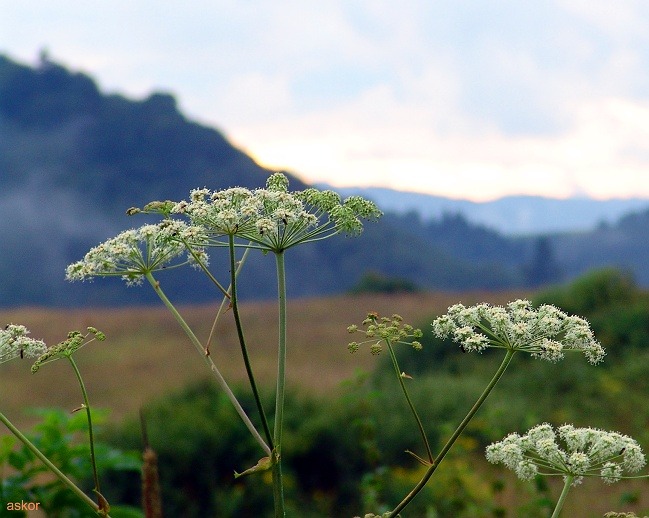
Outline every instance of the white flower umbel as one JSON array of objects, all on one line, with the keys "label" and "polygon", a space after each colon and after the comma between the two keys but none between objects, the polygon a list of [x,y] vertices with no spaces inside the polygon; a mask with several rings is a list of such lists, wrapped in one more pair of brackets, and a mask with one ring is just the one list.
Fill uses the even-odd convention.
[{"label": "white flower umbel", "polygon": [[[188,264],[206,266],[208,258],[202,246],[207,238],[202,228],[188,225],[181,221],[166,219],[158,224],[152,225],[145,225],[137,229],[128,230],[90,250],[82,260],[68,266],[65,277],[69,280],[83,280],[97,276],[120,276],[130,285],[139,284],[146,278],[163,302],[168,307],[214,375],[250,431],[267,453],[271,452],[258,433],[210,356],[205,353],[205,349],[193,332],[164,293],[159,283],[152,275],[155,271],[174,268]],[[130,209],[128,213],[135,213],[138,209]],[[189,252],[186,257],[181,258],[185,252]],[[163,201],[160,206],[166,206]]]},{"label": "white flower umbel", "polygon": [[48,349],[43,341],[34,339],[27,336],[30,332],[22,325],[8,324],[5,329],[0,330],[0,364],[16,358],[34,358],[40,356]]},{"label": "white flower umbel", "polygon": [[511,469],[523,480],[531,480],[537,475],[562,475],[564,479],[564,488],[557,504],[553,517],[558,515],[570,487],[579,484],[585,476],[600,477],[607,483],[612,483],[620,480],[625,472],[635,473],[645,465],[645,457],[641,448],[635,440],[619,433],[590,428],[577,428],[568,424],[559,427],[555,430],[547,423],[531,428],[526,435],[510,434],[501,441],[489,445],[486,450],[486,459],[492,463],[500,463]]},{"label": "white flower umbel", "polygon": [[[97,276],[121,276],[129,285],[140,284],[145,275],[158,270],[175,268],[187,264],[195,264],[197,256],[205,265],[207,257],[201,245],[207,239],[201,228],[188,225],[182,221],[166,220],[158,224],[149,224],[136,229],[127,230],[91,249],[82,260],[67,266],[66,277],[70,281],[87,279]],[[191,243],[192,250],[186,258],[180,258],[187,250],[185,243]]]},{"label": "white flower umbel", "polygon": [[[520,351],[530,353],[533,357],[555,362],[563,358],[565,351],[578,351],[583,353],[591,364],[600,364],[605,354],[604,349],[595,339],[589,325],[584,319],[574,316],[569,316],[554,306],[546,305],[533,309],[529,300],[517,300],[504,307],[494,306],[484,303],[469,307],[459,304],[449,307],[447,314],[436,319],[432,325],[434,334],[440,338],[451,338],[460,344],[464,352],[480,352],[488,348],[500,348],[505,350],[505,356],[493,377],[476,402],[443,447],[420,481],[389,515],[395,517],[409,504],[417,493],[423,488],[446,455],[501,378],[515,354]],[[535,467],[524,459],[517,465],[519,473],[533,476]],[[581,461],[577,456],[571,460],[577,465]]]},{"label": "white flower umbel", "polygon": [[[195,189],[190,194],[190,200],[178,202],[170,208],[172,213],[186,215],[193,224],[203,226],[215,240],[212,244],[225,246],[227,242],[218,242],[218,236],[234,236],[253,243],[258,248],[275,252],[281,252],[297,244],[322,239],[341,232],[352,235],[359,234],[362,230],[361,219],[371,220],[376,219],[382,214],[373,203],[358,196],[352,196],[341,202],[340,196],[332,191],[321,191],[312,188],[302,191],[288,192],[288,178],[283,173],[275,173],[269,177],[266,188],[253,190],[237,187],[214,192],[207,189]],[[159,206],[144,207],[143,212],[160,211]]]},{"label": "white flower umbel", "polygon": [[[181,201],[171,206],[166,202],[157,202],[144,207],[143,212],[156,212],[164,215],[177,214],[187,216],[191,223],[202,227],[210,235],[210,246],[226,246],[230,249],[231,265],[230,271],[234,272],[234,246],[241,246],[274,253],[277,272],[279,329],[278,338],[278,363],[273,438],[273,482],[276,516],[284,516],[283,492],[280,458],[283,433],[283,417],[285,393],[286,345],[286,298],[285,251],[299,244],[322,240],[340,233],[351,235],[360,234],[363,228],[361,219],[370,220],[379,218],[382,214],[373,203],[360,197],[351,197],[341,202],[340,196],[332,191],[320,191],[315,189],[293,192],[288,192],[289,182],[285,174],[275,173],[268,178],[265,189],[250,190],[239,187],[214,192],[207,189],[192,190],[189,201]],[[233,312],[237,321],[236,294],[236,275],[231,276]],[[239,331],[240,343],[246,357],[243,335]],[[253,387],[252,376],[244,359]]]},{"label": "white flower umbel", "polygon": [[[289,180],[283,173],[274,173],[267,179],[266,188],[253,190],[237,187],[216,191],[203,188],[191,190],[189,199],[178,202],[166,201],[151,202],[141,209],[133,208],[128,210],[128,214],[155,213],[167,218],[178,215],[188,218],[190,224],[201,227],[208,236],[208,242],[199,242],[199,246],[229,247],[231,283],[229,292],[219,285],[200,260],[196,259],[202,269],[230,300],[246,369],[267,439],[272,448],[267,454],[271,462],[276,516],[284,516],[284,504],[281,463],[286,370],[286,298],[285,251],[299,244],[322,240],[340,233],[351,235],[360,234],[363,228],[361,220],[377,219],[382,214],[373,203],[356,196],[342,201],[335,192],[312,189],[289,192]],[[271,434],[256,388],[238,312],[236,281],[238,269],[234,250],[240,247],[274,253],[276,262],[278,295],[278,350],[274,429]],[[171,311],[176,311],[160,291],[159,286],[153,286]],[[176,316],[194,343],[197,343],[185,324]],[[268,450],[268,446],[259,438],[260,443]],[[196,243],[188,239],[185,244]]]},{"label": "white flower umbel", "polygon": [[480,352],[489,347],[528,352],[535,358],[556,362],[562,359],[565,351],[578,351],[583,353],[591,364],[596,364],[602,361],[605,354],[603,347],[595,339],[587,321],[577,316],[570,316],[553,306],[544,305],[535,310],[528,300],[518,300],[510,303],[506,307],[494,306],[485,303],[469,307],[459,304],[449,307],[447,314],[436,319],[432,324],[434,334],[440,338],[450,337],[461,345],[465,352]]}]

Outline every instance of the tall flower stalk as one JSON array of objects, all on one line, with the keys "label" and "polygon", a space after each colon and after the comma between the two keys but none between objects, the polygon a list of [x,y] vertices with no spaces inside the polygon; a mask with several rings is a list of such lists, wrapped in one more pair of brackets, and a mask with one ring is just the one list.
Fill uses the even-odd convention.
[{"label": "tall flower stalk", "polygon": [[50,348],[36,359],[31,369],[32,373],[36,373],[41,366],[61,358],[67,359],[71,365],[74,372],[82,394],[83,403],[78,410],[85,410],[88,424],[88,430],[90,454],[94,486],[93,492],[96,494],[98,502],[98,508],[107,513],[110,507],[101,492],[96,461],[94,436],[91,411],[87,390],[79,369],[73,357],[78,350],[95,340],[104,341],[106,336],[100,331],[93,327],[87,327],[88,332],[84,334],[78,331],[73,331],[69,333],[67,339]]},{"label": "tall flower stalk", "polygon": [[577,351],[583,353],[591,364],[596,364],[602,361],[605,354],[603,347],[595,339],[589,325],[584,319],[566,314],[554,306],[546,305],[533,309],[529,300],[517,300],[504,307],[481,304],[469,307],[459,304],[449,307],[447,314],[436,319],[432,325],[434,334],[440,338],[452,338],[466,352],[481,352],[489,348],[505,349],[505,355],[501,364],[480,396],[437,455],[431,462],[423,476],[415,486],[392,511],[389,516],[396,517],[416,496],[425,486],[440,464],[499,381],[517,352],[526,352],[535,358],[555,362],[561,360],[567,351]]},{"label": "tall flower stalk", "polygon": [[243,360],[253,395],[257,406],[266,440],[271,450],[274,448],[274,439],[269,427],[265,411],[262,404],[261,399],[250,360],[239,309],[237,286],[237,282],[236,251],[234,241],[234,237],[230,234],[229,239],[230,271],[231,275],[229,295],[230,293],[230,303],[232,308]]},{"label": "tall flower stalk", "polygon": [[[102,340],[106,337],[94,328],[88,328],[88,335],[83,335],[78,332],[71,332],[66,341],[48,349],[43,341],[34,339],[28,336],[29,332],[24,325],[8,324],[4,330],[0,330],[0,363],[19,358],[36,358],[31,372],[36,372],[42,364],[65,355],[71,362],[81,388],[84,400],[84,406],[87,412],[91,461],[95,486],[94,490],[98,499],[97,504],[50,461],[1,411],[0,420],[15,437],[21,442],[67,487],[98,514],[109,518],[109,505],[100,492],[94,450],[94,441],[88,396],[79,371],[72,357],[72,353],[91,341],[95,338]],[[90,333],[94,338],[85,340]]]},{"label": "tall flower stalk", "polygon": [[[297,245],[322,240],[338,234],[356,235],[361,233],[363,226],[361,220],[375,220],[382,214],[373,203],[355,195],[343,200],[335,192],[312,189],[288,192],[288,178],[279,172],[268,177],[265,189],[251,190],[239,187],[216,191],[204,188],[191,190],[189,199],[178,202],[152,202],[141,209],[129,209],[129,215],[140,212],[160,214],[165,219],[158,225],[149,225],[122,234],[91,250],[83,260],[68,267],[67,276],[70,280],[81,280],[96,276],[121,276],[130,284],[140,284],[145,277],[207,362],[248,428],[267,454],[257,465],[241,474],[272,469],[276,517],[285,516],[281,464],[284,407],[286,387],[287,328],[286,297],[287,291],[285,257],[286,251]],[[161,289],[153,274],[156,270],[174,268],[185,264],[192,264],[202,269],[230,302],[234,315],[244,363],[261,419],[265,442],[239,404],[206,351]],[[235,266],[235,248],[255,249],[275,254],[278,292],[278,320],[279,324],[274,425],[271,433],[256,385],[239,312]],[[230,255],[230,290],[224,289],[207,268],[207,256],[204,251],[207,247],[228,247]],[[177,220],[173,216],[186,217],[190,224]],[[185,250],[189,253],[186,259],[181,258]]]},{"label": "tall flower stalk", "polygon": [[283,434],[283,417],[285,401],[286,379],[286,366],[287,344],[286,336],[287,324],[286,283],[284,253],[275,253],[276,261],[278,289],[278,318],[279,322],[278,343],[278,355],[276,389],[275,416],[273,436],[275,446],[274,453],[273,474],[274,496],[276,504],[275,513],[276,518],[285,516],[283,500],[284,502],[282,475],[281,451]]}]

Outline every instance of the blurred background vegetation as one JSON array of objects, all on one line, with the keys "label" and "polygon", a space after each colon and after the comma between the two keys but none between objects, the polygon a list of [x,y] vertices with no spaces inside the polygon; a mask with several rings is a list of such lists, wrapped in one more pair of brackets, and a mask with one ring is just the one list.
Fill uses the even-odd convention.
[{"label": "blurred background vegetation", "polygon": [[[629,434],[646,447],[649,443],[649,407],[646,403],[649,392],[649,294],[639,289],[630,275],[615,269],[595,270],[573,282],[543,290],[532,296],[535,304],[552,303],[571,313],[587,317],[608,353],[602,365],[592,366],[580,355],[569,355],[556,365],[517,354],[507,373],[424,492],[409,507],[403,516],[430,517],[546,517],[559,492],[558,480],[539,480],[534,484],[521,483],[503,470],[487,464],[483,457],[485,446],[511,432],[522,432],[541,422],[599,427]],[[422,468],[404,450],[422,454],[418,436],[386,355],[377,357],[345,381],[320,392],[306,389],[294,381],[287,403],[285,464],[287,493],[292,515],[305,517],[346,516],[388,510],[408,492],[422,474]],[[263,474],[234,479],[233,474],[254,465],[261,455],[224,397],[212,381],[195,378],[184,386],[147,400],[144,406],[150,444],[158,454],[165,515],[195,517],[270,516],[272,494],[270,477]],[[405,346],[397,352],[401,369],[413,377],[408,386],[435,449],[439,448],[478,396],[501,361],[499,351],[464,355],[456,345],[433,338],[429,324],[440,310],[414,323],[425,331],[422,352]],[[573,517],[601,516],[609,510],[649,513],[649,482],[638,480],[607,486],[597,480],[588,480],[571,493],[564,514]],[[111,502],[137,507],[141,496],[138,471],[105,470],[102,487]],[[140,422],[131,412],[123,419],[113,419],[101,434],[102,443],[123,451],[142,450]],[[321,314],[300,321],[301,332],[308,334]],[[254,416],[254,406],[248,391],[238,390],[244,405]],[[352,365],[370,352],[362,350],[345,360]],[[319,370],[336,369],[335,363],[320,359]],[[272,408],[270,385],[266,386],[267,408]],[[344,342],[328,346],[344,349]]]}]

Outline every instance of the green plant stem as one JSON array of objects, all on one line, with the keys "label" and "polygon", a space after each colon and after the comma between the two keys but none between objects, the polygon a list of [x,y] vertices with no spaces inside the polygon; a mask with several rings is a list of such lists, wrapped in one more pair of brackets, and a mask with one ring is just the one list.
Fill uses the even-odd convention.
[{"label": "green plant stem", "polygon": [[76,376],[82,393],[88,424],[88,430],[91,462],[95,487],[94,491],[100,496],[100,488],[96,460],[92,422],[90,406],[86,388],[77,365],[71,355],[66,356],[71,364]]},{"label": "green plant stem", "polygon": [[558,518],[572,484],[575,476],[569,475],[565,477],[564,486],[561,493],[554,510],[550,518]]},{"label": "green plant stem", "polygon": [[150,272],[146,272],[146,277],[156,293],[172,314],[199,353],[203,360],[214,374],[219,385],[224,391],[242,420],[250,432],[269,457],[271,454],[271,450],[260,435],[248,416],[247,415],[210,356],[205,354],[204,348],[189,326],[171,302],[166,296],[161,288],[159,283]]},{"label": "green plant stem", "polygon": [[443,447],[442,449],[422,478],[410,492],[389,515],[390,518],[395,518],[401,510],[403,510],[423,488],[444,458],[481,406],[502,376],[510,363],[515,351],[508,348],[504,359],[491,380],[469,412]]},{"label": "green plant stem", "polygon": [[255,380],[248,353],[239,311],[237,288],[237,276],[234,240],[233,236],[229,234],[230,270],[231,274],[230,295],[230,300],[233,313],[242,355],[249,381],[257,407],[269,447],[273,449],[274,443]]},{"label": "green plant stem", "polygon": [[434,463],[434,459],[427,436],[420,418],[410,397],[405,385],[404,380],[399,367],[394,349],[390,341],[386,340],[389,352],[397,378],[399,382],[410,409],[415,419],[426,450],[429,463]]},{"label": "green plant stem", "polygon": [[[227,296],[224,296],[218,309],[213,322],[210,332],[209,336],[206,343],[206,350],[209,351],[216,329],[217,324],[221,314],[222,314],[226,304],[230,300],[230,295],[229,295],[231,287],[229,287],[227,291]],[[246,248],[240,260],[239,261],[235,271],[235,277],[239,278],[238,277],[241,270],[245,262],[250,251],[250,248]]]},{"label": "green plant stem", "polygon": [[[0,412],[0,421],[10,430],[12,434],[26,446],[55,476],[77,496],[97,513],[100,513],[99,506],[49,460],[22,432],[16,428],[2,412]],[[110,518],[109,514],[105,514],[106,518]]]},{"label": "green plant stem", "polygon": [[284,252],[275,253],[276,260],[278,287],[278,314],[279,318],[278,339],[278,362],[274,432],[274,447],[275,461],[273,465],[273,479],[275,510],[275,518],[281,518],[285,517],[282,473],[281,456],[283,425],[283,417],[285,394],[286,345],[286,332],[287,320],[285,264]]},{"label": "green plant stem", "polygon": [[212,274],[201,259],[199,257],[192,247],[185,239],[181,237],[181,240],[190,254],[201,269],[211,281],[219,290],[223,294],[225,298],[230,298],[230,294],[228,292],[218,281]]}]

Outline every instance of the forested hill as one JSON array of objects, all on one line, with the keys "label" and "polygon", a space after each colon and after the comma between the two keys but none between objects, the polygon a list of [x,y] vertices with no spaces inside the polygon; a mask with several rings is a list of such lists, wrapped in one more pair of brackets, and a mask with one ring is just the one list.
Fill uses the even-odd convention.
[{"label": "forested hill", "polygon": [[[141,101],[102,93],[91,78],[46,60],[34,68],[0,57],[0,305],[72,305],[138,303],[154,301],[148,289],[124,287],[120,281],[99,279],[92,283],[71,284],[64,281],[64,266],[81,258],[89,248],[124,229],[142,224],[144,220],[125,216],[125,209],[156,199],[184,199],[191,188],[207,186],[216,189],[232,186],[261,187],[270,173],[234,146],[218,131],[184,118],[171,95],[156,93]],[[460,215],[446,215],[434,221],[423,222],[416,214],[388,215],[378,223],[367,224],[363,237],[352,239],[341,238],[292,250],[287,265],[293,295],[329,294],[354,288],[368,273],[379,279],[402,281],[427,289],[499,288],[536,285],[573,276],[593,265],[614,263],[635,269],[639,282],[649,285],[645,269],[649,214],[642,213],[591,233],[511,239],[468,221]],[[271,298],[276,290],[273,260],[254,253],[241,283],[242,297]],[[203,301],[214,295],[197,289],[198,273],[191,271],[180,277],[169,275],[163,279],[178,302]],[[217,272],[228,273],[225,264],[217,255],[212,262]],[[291,176],[291,189],[303,189],[305,185]]]}]

